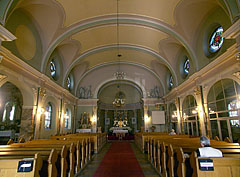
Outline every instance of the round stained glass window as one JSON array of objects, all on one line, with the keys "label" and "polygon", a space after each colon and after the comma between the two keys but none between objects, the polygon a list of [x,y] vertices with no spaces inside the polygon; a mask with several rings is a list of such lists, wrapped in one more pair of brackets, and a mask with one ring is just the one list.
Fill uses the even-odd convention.
[{"label": "round stained glass window", "polygon": [[50,64],[50,68],[51,76],[54,77],[56,76],[56,67],[54,61],[51,61]]},{"label": "round stained glass window", "polygon": [[184,68],[184,74],[187,75],[188,75],[190,67],[189,60],[188,58],[187,58],[184,63],[183,68],[184,66],[183,70]]},{"label": "round stained glass window", "polygon": [[223,28],[221,26],[219,27],[215,30],[211,36],[209,44],[209,50],[213,53],[219,50],[221,47],[223,43],[223,37],[221,36],[223,32]]}]

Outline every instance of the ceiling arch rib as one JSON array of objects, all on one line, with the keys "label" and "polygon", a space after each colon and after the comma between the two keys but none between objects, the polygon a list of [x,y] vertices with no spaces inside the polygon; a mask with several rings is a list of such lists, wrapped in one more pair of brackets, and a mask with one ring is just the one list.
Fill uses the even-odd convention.
[{"label": "ceiling arch rib", "polygon": [[122,44],[120,45],[112,45],[99,47],[86,52],[80,56],[76,59],[74,61],[68,68],[68,69],[64,76],[63,83],[64,85],[64,82],[67,78],[69,74],[74,67],[75,66],[80,62],[83,58],[96,53],[99,52],[107,50],[111,50],[115,48],[116,50],[119,46],[120,49],[126,49],[135,50],[146,53],[155,57],[159,59],[168,67],[176,81],[177,84],[178,82],[177,78],[176,73],[171,66],[168,61],[163,58],[160,54],[156,52],[151,50],[152,49],[145,48],[141,46],[126,45],[122,45]]},{"label": "ceiling arch rib", "polygon": [[[104,25],[109,25],[116,24],[117,20],[116,15],[109,15],[105,16],[94,18],[89,19],[78,23],[70,27],[64,32],[60,35],[52,42],[47,51],[44,55],[42,61],[41,67],[41,71],[44,72],[49,58],[51,54],[58,45],[66,38],[68,38],[76,33],[92,28],[93,28]],[[134,15],[120,15],[119,18],[119,23],[122,24],[131,24],[135,25],[144,26],[158,30],[159,30],[176,38],[186,49],[190,56],[193,60],[197,70],[198,70],[198,65],[196,56],[192,48],[185,39],[170,26],[169,25],[158,20],[147,17],[145,17]]]},{"label": "ceiling arch rib", "polygon": [[[121,64],[121,68],[123,69],[123,65],[135,66],[139,68],[141,68],[141,70],[148,72],[152,77],[156,78],[155,80],[159,82],[161,85],[161,89],[163,90],[163,94],[165,94],[166,90],[165,91],[164,83],[163,82],[155,72],[149,68],[143,65],[134,63],[126,62],[113,62],[109,63],[101,64],[92,68],[83,74],[76,84],[75,87],[75,95],[77,95],[77,92],[80,85],[81,81],[96,70],[102,69],[107,67],[111,67],[111,66],[115,65],[118,67],[119,64]],[[128,77],[128,78],[125,79],[128,80],[132,82],[137,83],[140,88],[142,89],[144,96],[146,96],[145,86],[140,82],[137,81],[133,78]],[[108,79],[104,79],[104,83],[116,80],[117,79],[113,77],[113,73],[112,72],[112,76],[107,78]],[[102,83],[98,85],[98,89],[95,90],[97,90],[104,84]],[[116,71],[116,67],[115,69],[112,71]],[[149,80],[151,80],[150,78]]]},{"label": "ceiling arch rib", "polygon": [[119,82],[121,84],[126,84],[131,86],[135,88],[140,94],[141,95],[143,95],[143,91],[142,91],[141,87],[140,87],[134,82],[129,81],[125,80],[116,80],[114,81],[105,83],[105,84],[100,87],[100,89],[98,89],[97,95],[101,95],[101,92],[106,88],[112,85],[116,85],[117,84],[118,86]]}]

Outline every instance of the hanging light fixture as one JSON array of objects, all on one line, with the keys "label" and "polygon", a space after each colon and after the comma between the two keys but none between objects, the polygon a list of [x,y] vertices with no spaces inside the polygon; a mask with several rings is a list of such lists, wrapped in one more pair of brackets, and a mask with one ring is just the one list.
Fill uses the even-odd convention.
[{"label": "hanging light fixture", "polygon": [[124,93],[120,91],[120,85],[117,85],[118,91],[113,102],[113,105],[116,107],[121,107],[125,105],[125,94]]},{"label": "hanging light fixture", "polygon": [[[115,0],[117,1],[117,23],[116,21],[117,27],[117,52],[118,64],[118,68],[116,72],[114,73],[114,77],[115,76],[117,80],[123,80],[126,75],[127,74],[121,71],[120,70],[120,58],[122,55],[119,51],[119,0]],[[125,97],[124,93],[120,91],[120,86],[118,83],[117,87],[118,91],[113,102],[113,105],[116,107],[121,107],[125,104],[125,100],[124,97]]]},{"label": "hanging light fixture", "polygon": [[118,46],[120,46],[119,41],[119,35],[120,37],[119,32],[119,0],[116,0],[117,4],[117,23],[116,21],[117,29],[117,52],[118,64],[118,68],[117,72],[114,73],[114,77],[115,76],[117,80],[124,79],[126,75],[127,74],[121,71],[120,70],[120,57],[122,57],[122,55],[119,51],[120,47]]}]

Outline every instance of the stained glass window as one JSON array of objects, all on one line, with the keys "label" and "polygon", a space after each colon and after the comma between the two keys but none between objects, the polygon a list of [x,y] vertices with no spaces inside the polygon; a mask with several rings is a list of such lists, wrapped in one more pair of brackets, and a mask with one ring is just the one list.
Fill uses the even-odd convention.
[{"label": "stained glass window", "polygon": [[223,43],[223,37],[221,36],[223,32],[223,28],[221,26],[219,27],[215,30],[211,36],[209,44],[209,50],[213,53],[219,50],[221,47]]},{"label": "stained glass window", "polygon": [[71,89],[71,78],[69,76],[67,79],[67,87],[70,91]]},{"label": "stained glass window", "polygon": [[51,61],[50,64],[50,68],[51,76],[54,78],[56,75],[56,67],[54,61]]},{"label": "stained glass window", "polygon": [[45,118],[45,127],[46,129],[50,129],[51,127],[52,113],[52,107],[51,103],[48,103],[46,107]]},{"label": "stained glass window", "polygon": [[172,74],[169,78],[169,88],[171,89],[173,86],[173,79]]},{"label": "stained glass window", "polygon": [[65,116],[65,127],[66,129],[70,129],[71,127],[71,115],[69,109],[66,109]]},{"label": "stained glass window", "polygon": [[184,74],[187,75],[188,75],[190,66],[189,61],[189,59],[187,58],[184,63],[183,68],[184,66]]}]

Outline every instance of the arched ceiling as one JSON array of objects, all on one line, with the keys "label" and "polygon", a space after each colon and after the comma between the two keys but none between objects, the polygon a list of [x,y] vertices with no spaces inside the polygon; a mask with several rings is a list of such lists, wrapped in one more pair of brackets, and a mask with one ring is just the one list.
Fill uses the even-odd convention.
[{"label": "arched ceiling", "polygon": [[[220,0],[116,0],[23,0],[18,2],[15,9],[23,9],[29,15],[36,26],[40,35],[42,43],[41,65],[40,72],[47,73],[47,67],[53,52],[56,51],[60,54],[63,66],[62,77],[62,86],[66,87],[65,82],[70,73],[73,75],[75,85],[72,92],[76,97],[80,86],[94,85],[93,93],[97,93],[98,89],[105,83],[114,80],[113,74],[118,70],[112,66],[120,65],[122,71],[126,72],[128,80],[140,85],[141,89],[149,92],[156,86],[161,87],[161,95],[167,94],[167,76],[172,75],[176,86],[179,84],[177,74],[179,73],[178,56],[181,51],[185,51],[191,60],[193,73],[199,70],[199,64],[197,54],[195,47],[196,39],[194,38],[201,23],[214,8],[221,8],[226,11]],[[139,80],[144,80],[148,82],[140,84]],[[89,76],[95,77],[92,82]],[[149,80],[155,80],[151,83]],[[121,57],[117,56],[121,53]]]}]

